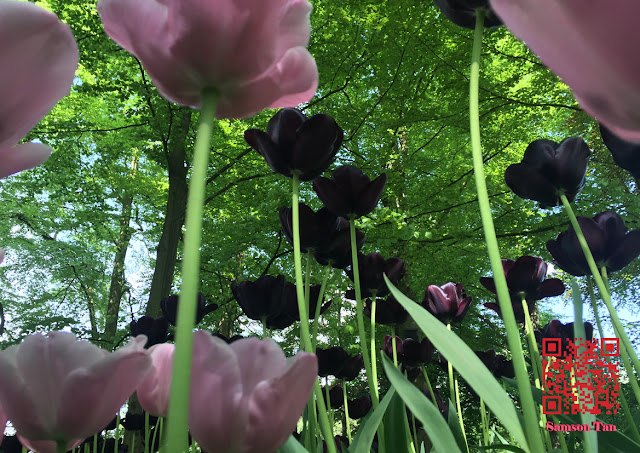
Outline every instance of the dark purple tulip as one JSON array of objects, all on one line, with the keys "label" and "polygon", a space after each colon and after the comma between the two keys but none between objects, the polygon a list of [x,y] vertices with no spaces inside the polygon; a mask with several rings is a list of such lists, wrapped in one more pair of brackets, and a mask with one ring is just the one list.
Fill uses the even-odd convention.
[{"label": "dark purple tulip", "polygon": [[348,218],[358,218],[373,211],[381,196],[386,182],[386,174],[382,174],[372,182],[358,167],[346,165],[334,170],[331,178],[317,177],[313,182],[313,187],[318,197],[331,212],[338,216]]},{"label": "dark purple tulip", "polygon": [[[409,314],[399,302],[390,294],[386,299],[376,299],[376,311],[375,322],[385,325],[399,325],[404,323],[408,318]],[[364,307],[364,313],[367,317],[371,317],[371,302],[367,301]]]},{"label": "dark purple tulip", "polygon": [[[269,329],[283,329],[291,325],[300,320],[300,316],[297,298],[296,288],[295,284],[286,281],[284,291],[284,297],[283,308],[277,315],[266,318],[266,324]],[[316,311],[318,298],[320,293],[321,285],[311,285],[310,289],[309,306],[307,307],[308,319],[314,319]],[[320,315],[327,311],[331,304],[331,301],[321,304]]]},{"label": "dark purple tulip", "polygon": [[[384,344],[382,348],[381,348],[389,358],[393,359],[393,338],[389,335],[385,335],[384,340]],[[395,340],[395,345],[396,355],[399,359],[402,353],[402,339],[396,335]]]},{"label": "dark purple tulip", "polygon": [[640,179],[640,144],[627,142],[621,139],[615,135],[608,129],[604,125],[600,124],[600,131],[604,143],[611,153],[614,161],[617,165],[626,170],[636,179]]},{"label": "dark purple tulip", "polygon": [[372,407],[372,401],[370,395],[364,395],[354,399],[348,401],[349,417],[353,419],[358,419],[364,417],[369,412]]},{"label": "dark purple tulip", "polygon": [[[598,268],[606,266],[608,272],[613,272],[622,269],[640,255],[640,230],[629,231],[621,217],[613,211],[604,211],[591,218],[581,216],[577,219]],[[546,247],[556,263],[560,268],[572,275],[577,276],[590,275],[590,271],[574,230],[571,226],[567,231],[560,233],[556,240],[551,240],[546,243]]]},{"label": "dark purple tulip", "polygon": [[[512,300],[512,307],[514,314],[516,322],[521,323],[525,323],[525,314],[524,309],[521,302],[515,304]],[[502,313],[499,305],[496,301],[496,303],[486,303],[482,305],[486,308],[492,310],[498,314],[502,319]]]},{"label": "dark purple tulip", "polygon": [[462,284],[450,282],[442,286],[431,285],[426,289],[424,297],[422,301],[422,306],[441,321],[446,324],[459,322],[463,319],[470,307],[472,300],[472,296],[467,296]]},{"label": "dark purple tulip", "polygon": [[521,198],[538,201],[541,207],[546,208],[561,205],[560,195],[565,194],[569,202],[573,201],[584,185],[588,158],[590,154],[590,149],[581,137],[570,137],[559,143],[544,139],[534,141],[528,146],[520,163],[510,165],[505,172],[505,180],[510,189]]},{"label": "dark purple tulip", "polygon": [[432,343],[426,338],[419,342],[411,338],[408,338],[402,341],[402,363],[410,367],[415,367],[429,364],[432,360],[435,349]]},{"label": "dark purple tulip", "polygon": [[[543,298],[561,295],[565,290],[564,285],[561,280],[555,278],[545,279],[547,272],[547,264],[541,257],[526,256],[522,256],[515,261],[510,259],[503,259],[502,262],[503,269],[510,295],[514,304],[521,304],[521,295],[524,295],[527,301],[531,302],[539,300]],[[494,279],[491,277],[482,277],[479,282],[487,289],[497,295]]]},{"label": "dark purple tulip", "polygon": [[484,20],[484,26],[488,28],[493,27],[501,26],[502,22],[500,19],[490,7],[488,0],[434,0],[435,4],[450,21],[457,25],[465,28],[474,29],[476,20],[476,10],[481,9],[487,10]]},{"label": "dark purple tulip", "polygon": [[143,316],[137,320],[130,321],[130,326],[131,336],[134,337],[138,335],[143,334],[147,336],[148,340],[145,347],[147,349],[156,344],[164,343],[168,340],[169,328],[169,323],[167,319],[162,316],[155,318],[148,316]]},{"label": "dark purple tulip", "polygon": [[[352,263],[351,246],[349,223],[345,218],[339,216],[337,229],[323,242],[319,244],[313,255],[319,264],[324,265],[330,265],[335,268],[340,269],[344,269]],[[356,229],[356,249],[359,250],[365,242],[365,237],[361,230]]]},{"label": "dark purple tulip", "polygon": [[363,357],[362,354],[356,354],[358,355],[348,357],[344,362],[343,368],[340,372],[335,375],[336,378],[345,380],[346,381],[353,381],[359,374],[364,367]]},{"label": "dark purple tulip", "polygon": [[507,359],[504,355],[497,355],[493,349],[490,349],[486,351],[475,351],[476,354],[493,375],[498,378],[503,376],[509,378],[515,378],[515,373],[512,361]]},{"label": "dark purple tulip", "polygon": [[264,157],[269,167],[274,171],[290,178],[294,172],[299,172],[299,180],[304,181],[309,181],[322,174],[331,165],[343,140],[343,131],[330,115],[319,114],[307,119],[305,115],[297,109],[285,108],[276,113],[269,121],[266,132],[256,129],[250,129],[244,132],[245,141],[254,149]]},{"label": "dark purple tulip", "polygon": [[[161,300],[160,304],[163,315],[169,322],[171,324],[175,326],[176,322],[179,299],[179,295],[172,295]],[[218,305],[214,303],[206,305],[205,295],[199,291],[197,298],[197,307],[195,324],[199,324],[206,315],[214,311],[218,308]]]},{"label": "dark purple tulip", "polygon": [[[324,245],[333,234],[338,231],[339,222],[338,217],[331,213],[325,208],[321,208],[318,212],[314,212],[311,208],[299,202],[300,231],[301,252],[306,252],[310,249],[313,251]],[[289,243],[293,246],[293,235],[292,208],[281,207],[279,211],[279,215],[283,232]]]},{"label": "dark purple tulip", "polygon": [[[335,385],[329,389],[329,395],[330,405],[332,409],[336,409],[342,407],[344,403],[343,387],[340,385]],[[324,386],[322,389],[322,394],[326,403],[326,389]]]},{"label": "dark purple tulip", "polygon": [[[405,273],[404,264],[402,259],[395,257],[390,258],[386,260],[378,253],[373,253],[366,255],[358,253],[358,261],[361,293],[363,297],[368,297],[375,293],[376,295],[383,296],[389,294],[388,288],[384,280],[383,274],[396,286]],[[353,281],[353,270],[347,270],[346,272],[349,278]]]},{"label": "dark purple tulip", "polygon": [[[536,339],[539,345],[543,346],[543,339],[562,339],[561,350],[561,357],[565,357],[570,352],[569,347],[569,342],[576,343],[576,336],[574,330],[574,324],[573,322],[565,324],[558,320],[553,320],[544,326],[541,332],[536,331]],[[581,340],[583,341],[592,341],[594,328],[592,324],[588,322],[584,322],[584,327],[586,338]],[[543,352],[541,349],[541,355]]]},{"label": "dark purple tulip", "polygon": [[275,317],[280,314],[283,309],[284,301],[284,290],[286,281],[283,275],[276,277],[266,275],[261,277],[254,281],[244,281],[238,284],[235,281],[231,283],[231,289],[233,294],[246,316],[251,319],[261,321],[265,318]]},{"label": "dark purple tulip", "polygon": [[316,354],[318,362],[318,376],[325,377],[329,375],[338,376],[342,372],[345,363],[349,356],[347,352],[342,348],[338,346],[336,346],[325,349],[318,347],[316,349]]}]

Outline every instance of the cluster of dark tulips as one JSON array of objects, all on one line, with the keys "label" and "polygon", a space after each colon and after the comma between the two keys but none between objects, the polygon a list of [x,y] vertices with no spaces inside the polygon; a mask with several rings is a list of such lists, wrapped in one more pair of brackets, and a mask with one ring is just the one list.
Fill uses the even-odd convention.
[{"label": "cluster of dark tulips", "polygon": [[[363,298],[364,314],[370,318],[375,310],[375,322],[392,330],[379,348],[400,367],[411,381],[415,381],[430,363],[438,363],[445,372],[450,364],[440,355],[437,360],[436,350],[427,338],[419,338],[416,330],[404,339],[394,334],[410,321],[409,314],[389,292],[383,276],[397,286],[405,273],[405,261],[396,257],[386,259],[377,252],[365,254],[360,251],[366,240],[361,230],[350,231],[350,222],[371,212],[376,207],[384,188],[387,177],[383,174],[372,180],[359,169],[349,165],[338,167],[329,178],[320,176],[334,160],[343,138],[343,131],[329,115],[321,114],[308,118],[299,110],[287,108],[280,111],[270,120],[266,131],[252,129],[245,132],[245,140],[263,156],[272,170],[290,178],[295,175],[302,181],[313,181],[312,186],[324,207],[315,211],[302,202],[298,205],[300,249],[320,265],[343,271],[351,283],[341,300],[349,308],[357,298]],[[528,147],[521,162],[510,166],[505,173],[506,184],[520,197],[538,201],[543,208],[559,206],[562,193],[572,202],[584,186],[589,150],[583,139],[573,137],[558,143],[547,140],[537,140]],[[365,416],[373,406],[372,397],[359,378],[365,366],[362,353],[353,355],[339,346],[317,346],[318,375],[326,379],[323,397],[328,409],[342,409],[344,418],[358,419]],[[271,330],[286,329],[300,321],[296,285],[282,276],[265,275],[253,281],[232,282],[232,293],[246,317],[262,324],[265,335]],[[640,230],[629,231],[619,214],[607,210],[591,218],[577,217],[598,266],[605,266],[609,272],[620,270],[640,254]],[[566,289],[559,278],[547,278],[548,265],[541,257],[521,256],[515,260],[503,258],[502,263],[516,320],[524,325],[528,314],[537,312],[536,302],[544,298],[562,295]],[[466,294],[462,283],[448,282],[441,286],[428,285],[420,304],[446,325],[462,323],[472,304],[472,297]],[[575,276],[582,276],[590,273],[575,232],[571,228],[546,244],[556,266]],[[157,319],[143,318],[131,324],[132,335],[143,333],[150,337],[149,345],[168,341],[168,324],[174,324],[178,297],[172,296],[162,302],[163,316]],[[513,363],[505,356],[490,349],[475,353],[494,376],[514,378]],[[567,342],[574,339],[573,323],[565,324],[554,320],[543,327],[533,325],[536,342],[540,345],[544,338],[562,338],[565,352]],[[317,323],[319,316],[329,309],[331,302],[325,300],[324,284],[308,285],[306,315]],[[295,229],[291,207],[282,207],[279,212],[282,232],[290,244],[294,244]],[[204,296],[199,294],[196,324],[218,307],[214,304],[206,305]],[[442,389],[433,389],[429,395],[446,418],[449,408],[441,398]],[[354,266],[352,260],[352,238],[355,238],[359,287],[356,295]],[[347,444],[351,439],[348,421],[341,436],[336,436],[336,445]],[[496,286],[492,277],[482,277],[479,283],[496,295]],[[499,304],[491,302],[483,305],[501,315]],[[584,322],[588,340],[593,338],[593,326]],[[615,155],[616,149],[609,138],[604,139]]]}]

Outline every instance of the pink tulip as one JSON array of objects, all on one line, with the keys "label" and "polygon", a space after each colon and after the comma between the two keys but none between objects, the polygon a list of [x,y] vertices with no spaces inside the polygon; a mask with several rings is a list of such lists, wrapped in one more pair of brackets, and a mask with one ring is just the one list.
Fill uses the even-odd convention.
[{"label": "pink tulip", "polygon": [[28,2],[0,1],[0,95],[0,178],[40,165],[50,156],[51,148],[39,143],[27,143],[15,146],[52,108],[60,99],[68,94],[78,63],[78,49],[70,29],[67,25],[58,21],[56,15]]},{"label": "pink tulip", "polygon": [[72,333],[54,332],[47,335],[35,334],[28,337],[19,345],[11,346],[0,353],[0,403],[24,444],[41,453],[56,452],[56,442],[65,442],[68,449],[78,446],[82,441],[105,427],[143,379],[151,367],[151,361],[144,347],[147,338],[139,335],[126,346],[111,354],[86,341],[76,339]]},{"label": "pink tulip", "polygon": [[168,413],[168,406],[170,386],[172,374],[172,369],[174,349],[174,344],[163,343],[152,346],[148,351],[152,360],[153,367],[144,380],[136,390],[139,402],[143,409],[151,415],[161,417],[166,417]]},{"label": "pink tulip", "polygon": [[242,118],[250,116],[266,108],[295,106],[310,99],[314,95],[318,76],[315,61],[306,49],[310,32],[309,16],[312,5],[306,0],[99,0],[98,7],[106,32],[112,39],[140,59],[160,93],[170,101],[189,106],[200,107],[204,87],[216,88],[220,95],[216,113],[218,118]]},{"label": "pink tulip", "polygon": [[638,22],[640,15],[640,2],[635,0],[595,1],[573,0],[491,0],[491,6],[512,32],[526,43],[541,59],[545,64],[571,87],[577,100],[585,111],[596,118],[624,140],[640,142],[640,55],[637,48],[640,37]]},{"label": "pink tulip", "polygon": [[208,453],[273,453],[284,443],[294,430],[301,414],[309,399],[317,374],[317,360],[315,355],[301,352],[288,361],[280,348],[271,339],[261,340],[253,338],[239,340],[229,344],[205,331],[196,331],[194,339],[194,346],[189,415],[189,427],[193,437]]}]

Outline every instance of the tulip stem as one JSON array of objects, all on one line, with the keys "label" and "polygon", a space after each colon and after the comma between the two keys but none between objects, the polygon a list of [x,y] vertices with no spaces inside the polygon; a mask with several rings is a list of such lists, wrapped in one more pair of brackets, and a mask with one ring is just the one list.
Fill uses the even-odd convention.
[{"label": "tulip stem", "polygon": [[392,354],[395,367],[398,368],[398,360],[396,346],[397,348],[396,339],[395,325],[391,325],[391,332]]},{"label": "tulip stem", "polygon": [[56,453],[65,453],[67,452],[66,445],[66,441],[58,441],[57,444],[56,449]]},{"label": "tulip stem", "polygon": [[345,418],[345,430],[350,445],[353,437],[351,437],[350,424],[347,394],[346,386],[347,382],[346,380],[343,380],[343,394]]},{"label": "tulip stem", "polygon": [[[301,251],[299,217],[299,171],[294,171],[292,179],[292,211],[294,258],[296,286],[297,299],[300,318],[301,332],[301,342],[306,352],[311,353],[315,352],[313,351],[310,335],[308,314],[306,301],[304,293],[304,283],[302,274]],[[329,453],[336,453],[335,442],[334,444],[332,430],[329,420],[321,389],[317,379],[314,384],[314,392],[316,399],[320,421],[321,430],[325,439]]]},{"label": "tulip stem", "polygon": [[193,330],[196,317],[197,294],[199,289],[200,249],[204,200],[208,162],[210,153],[210,145],[217,102],[219,94],[214,88],[204,88],[203,99],[195,145],[192,166],[193,172],[190,180],[186,212],[184,243],[183,247],[184,255],[181,272],[182,282],[180,292],[180,302],[178,306],[174,360],[167,423],[167,441],[165,452],[178,453],[188,450],[187,434],[188,430],[187,423],[193,343]]},{"label": "tulip stem", "polygon": [[[631,344],[621,323],[616,311],[611,302],[611,297],[603,278],[600,273],[576,217],[566,196],[561,193],[560,198],[568,215],[579,243],[582,249],[603,301],[608,309],[614,329],[622,344],[620,350],[625,349],[632,362],[633,367],[626,369],[630,376],[634,376],[633,369],[635,366],[636,372],[640,374],[640,362]],[[606,268],[603,268],[605,279],[606,277]]]},{"label": "tulip stem", "polygon": [[[377,357],[375,343],[375,328],[376,306],[376,297],[375,292],[371,298],[371,316],[370,320],[371,324],[371,336],[370,343],[372,363],[371,365],[372,367],[373,381],[376,382],[378,381],[377,374]],[[374,390],[376,394],[376,399],[379,399],[379,394],[377,385],[376,387],[375,385]]]},{"label": "tulip stem", "polygon": [[522,409],[524,414],[525,430],[529,444],[529,450],[534,453],[543,452],[544,448],[539,429],[538,417],[530,386],[528,374],[520,340],[520,335],[513,310],[501,260],[499,248],[494,226],[485,178],[480,131],[479,108],[479,72],[485,11],[477,8],[470,76],[470,97],[469,101],[470,115],[470,128],[474,173],[478,196],[478,201],[488,253],[496,287],[498,299],[507,335],[507,341],[513,357],[513,361]]},{"label": "tulip stem", "polygon": [[319,318],[327,282],[331,270],[331,266],[327,266],[325,272],[321,286],[318,298],[316,305],[316,311],[314,316],[313,327],[312,346],[312,350],[316,351],[315,350],[317,342]]},{"label": "tulip stem", "polygon": [[482,398],[480,398],[480,407],[481,419],[483,435],[483,442],[484,446],[489,446],[489,427],[486,409],[484,402]]}]

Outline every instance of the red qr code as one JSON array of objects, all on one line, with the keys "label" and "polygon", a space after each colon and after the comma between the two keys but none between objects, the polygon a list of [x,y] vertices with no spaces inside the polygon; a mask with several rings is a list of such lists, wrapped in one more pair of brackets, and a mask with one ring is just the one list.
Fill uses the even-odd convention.
[{"label": "red qr code", "polygon": [[616,414],[619,406],[617,399],[619,394],[619,371],[618,364],[610,359],[619,355],[619,344],[617,338],[604,338],[600,341],[584,341],[580,339],[543,339],[542,357],[543,373],[543,414],[569,414],[590,413],[595,415],[602,414]]}]

